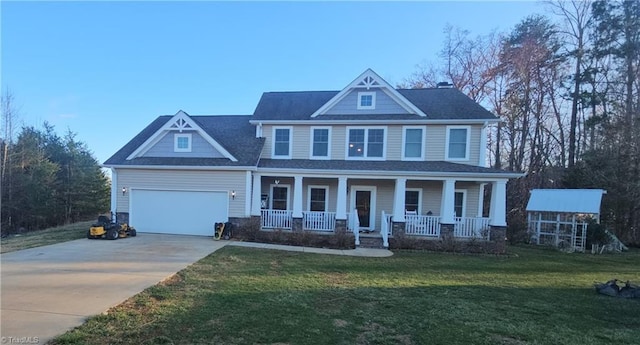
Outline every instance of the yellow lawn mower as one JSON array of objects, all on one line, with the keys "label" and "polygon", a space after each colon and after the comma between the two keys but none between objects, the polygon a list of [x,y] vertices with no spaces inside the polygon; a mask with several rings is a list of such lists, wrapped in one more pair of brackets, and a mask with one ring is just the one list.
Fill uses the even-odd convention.
[{"label": "yellow lawn mower", "polygon": [[131,227],[126,223],[121,224],[116,222],[112,222],[107,216],[99,216],[97,222],[93,224],[90,228],[87,233],[87,239],[103,239],[114,240],[119,238],[134,237],[137,235],[135,228]]}]

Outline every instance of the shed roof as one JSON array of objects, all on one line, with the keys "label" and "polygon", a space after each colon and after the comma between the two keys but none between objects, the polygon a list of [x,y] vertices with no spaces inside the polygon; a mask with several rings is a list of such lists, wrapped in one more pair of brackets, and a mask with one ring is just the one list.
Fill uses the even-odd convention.
[{"label": "shed roof", "polygon": [[527,205],[526,211],[558,212],[565,213],[576,213],[599,214],[602,196],[607,191],[600,189],[535,189],[531,191],[531,196]]}]

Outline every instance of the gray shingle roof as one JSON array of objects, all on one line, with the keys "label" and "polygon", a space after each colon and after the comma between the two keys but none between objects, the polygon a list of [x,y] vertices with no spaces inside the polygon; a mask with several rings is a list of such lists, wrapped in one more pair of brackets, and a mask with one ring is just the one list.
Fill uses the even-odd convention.
[{"label": "gray shingle roof", "polygon": [[[310,116],[340,91],[305,91],[303,92],[267,92],[263,94],[254,112],[252,120],[405,120],[410,119],[415,120],[426,119],[417,115],[400,115],[396,114],[384,115],[322,115],[312,118]],[[455,88],[427,88],[423,89],[399,89],[398,92],[427,115],[426,120],[497,120],[496,116]]]},{"label": "gray shingle roof", "polygon": [[261,159],[258,166],[260,168],[283,169],[322,170],[351,171],[373,171],[406,172],[443,173],[459,173],[490,174],[521,175],[517,173],[496,169],[443,161],[373,161],[351,160],[307,160],[295,159],[291,160],[271,159]]},{"label": "gray shingle roof", "polygon": [[104,165],[150,165],[189,166],[256,166],[265,138],[255,138],[255,127],[249,123],[250,116],[235,116],[191,116],[190,118],[194,121],[207,133],[239,161],[233,162],[225,158],[192,158],[170,157],[140,157],[129,160],[125,159],[167,122],[173,116],[161,116],[156,119],[110,158],[105,161]]}]

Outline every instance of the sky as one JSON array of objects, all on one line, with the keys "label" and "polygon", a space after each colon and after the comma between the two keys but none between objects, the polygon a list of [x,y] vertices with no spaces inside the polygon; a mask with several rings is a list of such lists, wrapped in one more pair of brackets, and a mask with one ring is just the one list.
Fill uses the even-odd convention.
[{"label": "sky", "polygon": [[77,2],[1,1],[0,6],[0,80],[3,93],[10,90],[22,125],[41,127],[47,120],[61,136],[68,130],[77,133],[76,139],[85,142],[101,164],[158,116],[173,115],[181,109],[191,115],[251,115],[264,91],[341,90],[367,68],[371,68],[392,85],[398,84],[417,70],[417,64],[436,60],[444,39],[443,30],[447,23],[468,30],[474,35],[487,34],[494,30],[508,31],[528,15],[546,12],[538,1],[319,2],[217,2],[209,1],[179,2],[81,1]]}]

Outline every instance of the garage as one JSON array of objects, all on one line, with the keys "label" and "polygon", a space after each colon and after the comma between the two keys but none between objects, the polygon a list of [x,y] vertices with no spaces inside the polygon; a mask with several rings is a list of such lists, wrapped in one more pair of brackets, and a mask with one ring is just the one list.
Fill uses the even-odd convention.
[{"label": "garage", "polygon": [[227,192],[205,191],[166,190],[132,189],[130,196],[130,224],[136,228],[138,232],[212,236],[215,222],[228,221],[228,197]]}]

